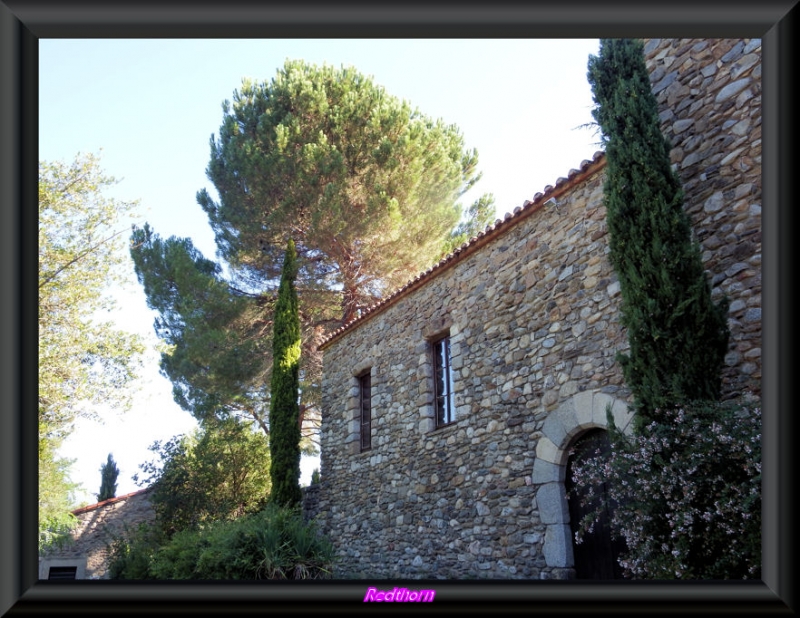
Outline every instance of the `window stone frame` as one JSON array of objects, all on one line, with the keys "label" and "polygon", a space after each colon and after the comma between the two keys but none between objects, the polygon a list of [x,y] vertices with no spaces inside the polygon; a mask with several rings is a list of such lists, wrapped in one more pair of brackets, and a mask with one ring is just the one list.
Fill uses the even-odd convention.
[{"label": "window stone frame", "polygon": [[[453,425],[459,419],[456,412],[455,391],[455,379],[453,366],[452,339],[449,330],[430,341],[430,346],[433,392],[432,402],[434,423],[436,430]],[[442,380],[445,385],[445,394],[439,394],[437,386],[437,376],[440,371],[444,374]],[[443,364],[440,368],[439,354],[437,354],[437,347],[446,343],[446,352]],[[439,398],[444,400],[444,410],[439,409]],[[440,422],[440,416],[445,417]]]},{"label": "window stone frame", "polygon": [[[345,443],[351,455],[367,454],[374,451],[375,427],[375,408],[374,404],[377,382],[374,359],[368,358],[352,367],[345,412],[345,417],[347,421],[347,436]],[[361,445],[361,377],[368,373],[370,374],[371,390],[371,433],[370,440],[371,448],[362,450]]]}]

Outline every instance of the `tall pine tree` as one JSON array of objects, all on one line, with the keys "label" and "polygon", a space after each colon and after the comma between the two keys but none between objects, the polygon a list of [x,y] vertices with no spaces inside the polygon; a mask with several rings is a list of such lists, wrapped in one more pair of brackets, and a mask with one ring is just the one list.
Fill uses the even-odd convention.
[{"label": "tall pine tree", "polygon": [[276,280],[285,238],[293,237],[298,254],[298,281],[302,284],[305,314],[312,291],[322,296],[314,300],[317,321],[334,319],[336,309],[342,324],[441,258],[443,245],[464,215],[459,198],[479,180],[477,151],[465,147],[464,139],[456,126],[427,117],[352,67],[335,67],[288,60],[271,80],[259,82],[247,79],[223,106],[224,116],[218,137],[212,137],[207,177],[213,182],[220,199],[216,200],[204,189],[196,196],[214,231],[219,254],[243,280],[260,289],[265,281]]},{"label": "tall pine tree", "polygon": [[169,347],[161,356],[161,368],[174,385],[175,401],[199,419],[232,415],[255,419],[266,433],[272,359],[268,335],[287,237],[296,242],[298,290],[303,347],[300,415],[305,448],[319,446],[322,356],[317,346],[329,334],[421,272],[494,220],[493,197],[485,195],[467,209],[458,201],[479,180],[477,151],[468,148],[457,126],[428,117],[353,68],[322,66],[288,60],[271,80],[246,80],[223,105],[223,119],[217,136],[211,138],[207,175],[218,195],[202,190],[196,196],[216,237],[218,265],[203,257],[188,238],[161,239],[147,224],[131,235],[131,254],[150,306],[159,314],[155,332]]},{"label": "tall pine tree", "polygon": [[660,130],[657,102],[651,89],[641,41],[630,39],[602,39],[598,56],[589,57],[588,76],[596,106],[592,113],[601,130],[607,159],[605,193],[611,262],[620,280],[622,300],[621,323],[627,330],[631,352],[618,355],[626,382],[633,392],[639,423],[659,419],[659,410],[693,401],[714,401],[720,397],[721,370],[728,343],[727,298],[714,303],[704,269],[699,245],[692,235],[690,219],[683,207],[684,197],[679,178],[670,165],[670,145]]},{"label": "tall pine tree", "polygon": [[282,506],[295,506],[301,502],[301,493],[299,485],[300,468],[299,377],[301,342],[297,295],[295,287],[297,253],[293,240],[289,239],[285,253],[278,296],[275,307],[273,329],[273,365],[271,381],[270,414],[269,413],[271,465],[272,499]]},{"label": "tall pine tree", "polygon": [[117,489],[117,479],[119,474],[119,470],[115,462],[111,453],[109,453],[107,460],[101,468],[101,483],[100,492],[96,495],[99,502],[115,497]]}]

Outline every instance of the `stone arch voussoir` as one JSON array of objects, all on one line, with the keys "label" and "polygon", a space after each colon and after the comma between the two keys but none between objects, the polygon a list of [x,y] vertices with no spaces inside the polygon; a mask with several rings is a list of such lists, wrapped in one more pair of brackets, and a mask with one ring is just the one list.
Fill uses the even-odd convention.
[{"label": "stone arch voussoir", "polygon": [[631,433],[633,415],[627,403],[599,391],[583,391],[566,400],[550,414],[544,424],[541,437],[538,441],[532,475],[532,483],[537,486],[536,498],[541,520],[546,527],[543,551],[547,566],[558,569],[567,569],[573,567],[574,563],[568,506],[564,484],[569,447],[579,435],[592,428],[608,429],[607,412],[609,405],[616,426],[626,433]]}]

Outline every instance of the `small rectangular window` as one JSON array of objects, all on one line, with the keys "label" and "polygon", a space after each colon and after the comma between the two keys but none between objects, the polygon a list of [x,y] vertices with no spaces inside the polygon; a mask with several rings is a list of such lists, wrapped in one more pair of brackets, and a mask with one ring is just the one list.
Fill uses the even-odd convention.
[{"label": "small rectangular window", "polygon": [[450,337],[446,336],[432,343],[434,374],[434,400],[436,419],[436,426],[440,427],[455,422],[455,414],[453,388],[453,377],[451,363]]},{"label": "small rectangular window", "polygon": [[361,451],[371,450],[371,376],[369,372],[359,377],[360,409],[360,421]]},{"label": "small rectangular window", "polygon": [[77,570],[77,566],[62,566],[58,567],[54,566],[49,568],[48,577],[49,580],[72,580],[76,579]]}]

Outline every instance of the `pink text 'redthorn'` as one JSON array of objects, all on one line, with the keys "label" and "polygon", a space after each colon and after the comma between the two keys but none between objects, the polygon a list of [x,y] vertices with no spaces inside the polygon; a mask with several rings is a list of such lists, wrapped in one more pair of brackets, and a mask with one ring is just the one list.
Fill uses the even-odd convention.
[{"label": "pink text 'redthorn'", "polygon": [[411,591],[405,588],[396,588],[386,591],[378,590],[373,587],[369,587],[364,598],[364,602],[433,602],[435,595],[435,590],[427,590]]}]

